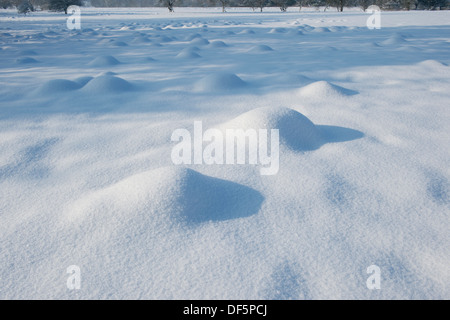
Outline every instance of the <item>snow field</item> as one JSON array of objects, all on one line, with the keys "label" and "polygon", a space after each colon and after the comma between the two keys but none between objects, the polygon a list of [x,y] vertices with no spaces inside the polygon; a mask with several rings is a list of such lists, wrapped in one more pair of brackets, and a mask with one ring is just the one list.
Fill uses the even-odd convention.
[{"label": "snow field", "polygon": [[[225,16],[214,9],[180,9],[172,16],[158,9],[84,9],[81,31],[66,30],[64,17],[45,12],[17,18],[12,12],[0,11],[0,288],[0,298],[112,299],[117,298],[186,299],[448,299],[449,266],[449,140],[450,30],[448,12],[399,12],[382,14],[382,30],[369,30],[364,26],[368,15],[361,12],[299,12],[256,14],[232,8]],[[178,128],[192,129],[194,121],[202,121],[205,128],[280,129],[280,167],[277,175],[261,176],[256,165],[203,165],[175,166],[171,160],[171,133]],[[66,267],[78,264],[82,273],[82,290],[71,291],[66,288]],[[374,263],[381,268],[382,290],[368,290],[366,268]]]}]

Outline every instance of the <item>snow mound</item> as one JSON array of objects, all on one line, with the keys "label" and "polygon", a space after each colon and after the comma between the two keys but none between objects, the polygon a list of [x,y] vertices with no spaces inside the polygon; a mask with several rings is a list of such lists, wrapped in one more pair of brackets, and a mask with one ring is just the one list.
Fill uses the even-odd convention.
[{"label": "snow mound", "polygon": [[332,32],[326,27],[317,27],[312,30],[311,31],[311,32],[320,33],[325,33]]},{"label": "snow mound", "polygon": [[218,40],[214,40],[216,41],[211,41],[210,43],[210,47],[219,48],[228,47],[228,46],[225,42]]},{"label": "snow mound", "polygon": [[279,129],[280,144],[284,145],[291,149],[304,151],[318,149],[325,142],[319,129],[304,115],[292,109],[284,107],[264,107],[251,110],[221,125],[219,128],[223,131],[227,129],[241,129],[245,130],[252,129],[256,130],[263,129]]},{"label": "snow mound", "polygon": [[50,80],[41,85],[38,90],[38,93],[47,94],[52,93],[52,94],[56,93],[65,92],[76,90],[80,88],[82,86],[77,82],[76,82],[64,79],[53,79],[55,80]]},{"label": "snow mound", "polygon": [[248,52],[253,53],[260,53],[272,51],[274,50],[269,46],[267,45],[256,45],[249,49]]},{"label": "snow mound", "polygon": [[250,29],[246,29],[238,33],[241,34],[254,34],[256,33],[252,30]]},{"label": "snow mound", "polygon": [[82,90],[93,93],[117,93],[131,91],[134,89],[134,86],[130,83],[122,78],[108,75],[103,75],[94,78],[85,85]]},{"label": "snow mound", "polygon": [[132,43],[149,43],[152,41],[146,36],[139,36],[135,38],[132,41]]},{"label": "snow mound", "polygon": [[326,81],[317,81],[303,87],[299,90],[300,95],[307,97],[326,97],[347,96],[357,94],[357,92],[352,90],[341,87],[333,84]]},{"label": "snow mound", "polygon": [[195,52],[195,49],[191,48],[185,48],[176,55],[176,58],[181,59],[191,59],[200,58],[201,56]]},{"label": "snow mound", "polygon": [[24,56],[34,56],[38,55],[36,51],[32,50],[21,50],[20,52],[19,50],[19,55]]},{"label": "snow mound", "polygon": [[274,28],[269,31],[270,34],[274,34],[274,33],[276,34],[285,33],[288,31],[284,28]]},{"label": "snow mound", "polygon": [[108,56],[100,56],[88,63],[88,66],[93,67],[103,67],[112,66],[120,64],[120,63],[117,59],[112,56]]},{"label": "snow mound", "polygon": [[32,64],[37,63],[39,62],[35,59],[30,57],[21,57],[17,59],[16,58],[16,63],[21,64]]},{"label": "snow mound", "polygon": [[117,73],[110,71],[105,71],[107,72],[102,72],[96,76],[116,76],[117,74]]},{"label": "snow mound", "polygon": [[173,41],[172,39],[166,36],[157,36],[157,37],[159,41],[160,42],[164,43],[165,42],[169,42]]},{"label": "snow mound", "polygon": [[210,42],[206,39],[202,38],[196,38],[190,41],[191,46],[192,45],[208,45],[209,43]]},{"label": "snow mound", "polygon": [[389,45],[402,44],[406,42],[406,41],[403,35],[399,34],[394,34],[387,39],[381,42],[381,44],[385,45]]},{"label": "snow mound", "polygon": [[110,44],[113,46],[119,47],[123,47],[128,46],[128,44],[122,41],[114,41]]},{"label": "snow mound", "polygon": [[214,73],[216,74],[211,74],[199,80],[195,85],[195,90],[198,92],[208,92],[229,91],[242,89],[244,87],[248,84],[236,75],[231,73]]},{"label": "snow mound", "polygon": [[423,61],[418,63],[417,65],[422,66],[428,68],[435,68],[439,69],[443,67],[447,67],[447,65],[435,60],[425,60]]},{"label": "snow mound", "polygon": [[[209,221],[221,221],[246,217],[257,213],[263,200],[262,194],[248,187],[233,182],[204,175],[196,171],[182,167],[164,167],[134,175],[105,188],[94,192],[82,198],[74,203],[64,216],[65,220],[77,223],[84,223],[94,225],[102,225],[102,221],[107,221],[112,231],[117,228],[134,228],[133,225],[142,226],[148,225],[159,219],[169,223],[193,225]],[[152,232],[151,228],[146,232]]]}]

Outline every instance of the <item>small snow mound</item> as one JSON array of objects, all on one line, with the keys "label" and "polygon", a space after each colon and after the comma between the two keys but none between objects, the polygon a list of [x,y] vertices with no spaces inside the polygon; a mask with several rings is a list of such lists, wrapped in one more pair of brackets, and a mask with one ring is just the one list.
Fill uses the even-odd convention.
[{"label": "small snow mound", "polygon": [[54,93],[66,92],[76,90],[80,88],[82,86],[78,83],[73,81],[62,79],[53,79],[55,80],[50,80],[41,85],[39,89],[38,88],[38,92],[43,94]]},{"label": "small snow mound", "polygon": [[447,65],[438,61],[429,59],[431,60],[426,60],[418,63],[417,65],[429,68],[435,68],[439,69],[443,67],[447,67]]},{"label": "small snow mound", "polygon": [[299,92],[301,96],[310,97],[320,97],[347,96],[357,94],[357,92],[352,90],[341,87],[330,83],[326,81],[317,81],[301,88]]},{"label": "small snow mound", "polygon": [[21,57],[16,60],[16,62],[19,64],[32,64],[37,63],[39,62],[35,59],[30,57]]},{"label": "small snow mound", "polygon": [[64,219],[73,222],[83,223],[94,227],[102,224],[102,222],[109,221],[111,230],[127,228],[133,229],[139,226],[147,226],[163,219],[167,223],[184,224],[194,226],[204,222],[213,221],[221,221],[246,217],[258,212],[261,204],[264,199],[260,193],[248,187],[233,182],[204,175],[196,171],[182,167],[165,167],[137,174],[85,196],[74,203],[65,212]]},{"label": "small snow mound", "polygon": [[402,44],[406,42],[405,37],[400,34],[395,34],[393,35],[387,39],[381,42],[381,44],[385,45],[389,45]]},{"label": "small snow mound", "polygon": [[240,34],[255,34],[255,32],[251,29],[246,29],[244,30],[240,32],[238,33]]},{"label": "small snow mound", "polygon": [[210,47],[219,48],[228,47],[228,46],[225,42],[218,40],[214,40],[216,41],[211,41],[210,43]]},{"label": "small snow mound", "polygon": [[270,34],[274,34],[274,33],[276,34],[285,33],[288,31],[284,28],[274,28],[269,31]]},{"label": "small snow mound", "polygon": [[19,53],[19,55],[24,56],[34,56],[38,55],[36,51],[32,50],[21,50]]},{"label": "small snow mound", "polygon": [[195,49],[191,48],[185,48],[177,54],[176,58],[179,59],[191,59],[200,58],[201,56],[195,52]]},{"label": "small snow mound", "polygon": [[132,43],[149,43],[152,41],[146,36],[139,36],[135,38],[132,41]]},{"label": "small snow mound", "polygon": [[269,46],[265,45],[256,45],[249,49],[248,52],[255,53],[260,53],[272,51],[274,50]]},{"label": "small snow mound", "polygon": [[113,46],[119,47],[123,47],[128,46],[128,44],[122,41],[114,41],[110,44]]},{"label": "small snow mound", "polygon": [[231,73],[217,73],[215,74],[211,74],[205,77],[198,81],[195,85],[195,90],[199,92],[208,92],[229,91],[242,89],[244,87],[248,84],[236,75]]},{"label": "small snow mound", "polygon": [[196,38],[190,41],[191,46],[192,45],[208,45],[209,43],[210,42],[206,39],[202,38]]},{"label": "small snow mound", "polygon": [[113,76],[117,75],[117,73],[110,71],[105,71],[107,72],[102,72],[96,76]]},{"label": "small snow mound", "polygon": [[292,109],[284,107],[264,107],[251,110],[237,117],[232,120],[221,125],[220,128],[223,132],[227,129],[241,129],[245,130],[252,129],[256,130],[263,129],[279,129],[280,143],[291,149],[304,151],[309,150],[313,150],[318,148],[325,143],[320,131],[306,116]]},{"label": "small snow mound", "polygon": [[82,90],[93,93],[117,93],[131,91],[134,89],[133,85],[127,81],[121,78],[113,76],[107,75],[103,75],[94,78],[85,85]]},{"label": "small snow mound", "polygon": [[87,64],[89,65],[87,66],[94,67],[101,67],[112,66],[120,64],[120,63],[117,59],[112,56],[101,56],[96,58]]},{"label": "small snow mound", "polygon": [[317,33],[325,33],[332,32],[326,27],[317,27],[312,30],[310,31]]}]

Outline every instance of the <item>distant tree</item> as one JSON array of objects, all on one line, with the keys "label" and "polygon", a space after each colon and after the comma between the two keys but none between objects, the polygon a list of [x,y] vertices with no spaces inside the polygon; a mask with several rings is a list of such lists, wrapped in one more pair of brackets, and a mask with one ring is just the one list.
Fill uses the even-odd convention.
[{"label": "distant tree", "polygon": [[33,6],[29,0],[23,0],[17,7],[18,13],[25,14],[25,15],[30,12],[32,12],[34,11],[34,7]]},{"label": "distant tree", "polygon": [[168,8],[169,12],[174,12],[174,7],[177,2],[177,0],[159,0],[159,2],[163,5]]},{"label": "distant tree", "polygon": [[332,7],[336,7],[337,11],[342,12],[343,12],[344,5],[345,7],[347,3],[347,0],[327,0],[327,5]]},{"label": "distant tree", "polygon": [[369,6],[373,4],[373,1],[371,0],[359,0],[359,5],[363,11],[367,11],[366,10]]},{"label": "distant tree", "polygon": [[288,7],[288,4],[289,0],[273,0],[271,1],[273,5],[279,7],[282,12],[286,12]]},{"label": "distant tree", "polygon": [[328,2],[328,0],[310,0],[309,5],[310,5],[316,8],[316,10],[320,10],[320,7],[325,7],[324,11],[326,10],[329,5]]},{"label": "distant tree", "polygon": [[299,7],[299,10],[300,12],[303,7],[304,6],[310,5],[309,4],[309,0],[295,0],[296,5]]},{"label": "distant tree", "polygon": [[257,7],[260,8],[260,12],[263,12],[263,8],[267,6],[268,2],[268,0],[255,0],[256,2]]},{"label": "distant tree", "polygon": [[12,7],[13,5],[11,1],[7,0],[0,0],[0,8],[6,9]]},{"label": "distant tree", "polygon": [[82,6],[82,1],[80,0],[50,0],[49,3],[49,10],[54,11],[60,12],[64,11],[65,14],[69,13],[68,12],[68,8],[72,5]]},{"label": "distant tree", "polygon": [[227,7],[230,3],[230,0],[219,0],[217,1],[221,4],[222,8],[222,12],[226,12],[226,5]]},{"label": "distant tree", "polygon": [[449,6],[448,0],[419,0],[419,2],[418,6],[424,9],[431,10],[442,9]]},{"label": "distant tree", "polygon": [[257,6],[257,4],[256,0],[243,0],[242,4],[247,7],[253,8],[252,9],[254,12]]}]

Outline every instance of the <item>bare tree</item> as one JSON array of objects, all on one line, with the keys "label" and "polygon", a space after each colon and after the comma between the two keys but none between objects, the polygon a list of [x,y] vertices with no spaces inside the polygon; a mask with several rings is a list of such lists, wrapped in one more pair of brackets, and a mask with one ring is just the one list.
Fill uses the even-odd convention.
[{"label": "bare tree", "polygon": [[342,12],[344,7],[347,3],[347,0],[327,0],[327,5],[329,6],[336,7],[337,11]]},{"label": "bare tree", "polygon": [[243,5],[248,7],[252,8],[252,9],[254,12],[257,6],[256,0],[244,0],[243,3]]},{"label": "bare tree", "polygon": [[369,0],[359,0],[358,3],[362,10],[365,11],[366,11],[367,8],[371,5],[373,1]]},{"label": "bare tree", "polygon": [[222,12],[226,12],[226,5],[227,7],[230,3],[230,0],[218,0],[220,3],[222,7]]},{"label": "bare tree", "polygon": [[174,7],[177,1],[178,0],[159,0],[160,3],[164,5],[164,6],[168,8],[169,12],[174,12]]},{"label": "bare tree", "polygon": [[308,1],[306,0],[296,0],[295,2],[299,8],[299,11],[301,11],[302,7],[308,5]]},{"label": "bare tree", "polygon": [[278,7],[279,7],[282,12],[286,12],[288,7],[289,0],[272,0],[273,4]]},{"label": "bare tree", "polygon": [[257,7],[261,8],[260,9],[260,12],[263,12],[263,8],[267,6],[268,2],[268,0],[256,0]]}]

